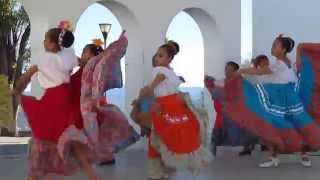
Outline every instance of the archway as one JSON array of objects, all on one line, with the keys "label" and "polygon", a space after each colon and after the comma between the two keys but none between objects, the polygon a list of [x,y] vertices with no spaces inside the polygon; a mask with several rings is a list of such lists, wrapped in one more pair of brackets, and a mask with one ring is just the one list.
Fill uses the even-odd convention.
[{"label": "archway", "polygon": [[[179,12],[176,17],[180,14],[187,20],[189,25],[193,26],[195,34],[190,36],[195,36],[197,43],[197,47],[199,52],[197,54],[196,60],[189,60],[191,61],[195,61],[198,63],[197,67],[197,73],[194,79],[190,77],[190,78],[198,88],[195,88],[194,93],[190,94],[195,96],[192,98],[196,105],[207,110],[210,122],[209,127],[208,125],[209,131],[207,132],[211,133],[212,127],[214,123],[215,119],[215,110],[214,112],[211,96],[208,91],[204,90],[203,85],[203,79],[204,75],[209,75],[213,76],[218,79],[223,78],[224,64],[223,48],[222,37],[214,17],[204,9],[191,7],[193,8],[186,8]],[[187,41],[192,42],[190,37],[186,36]],[[192,74],[192,72],[186,72],[184,73]],[[181,36],[178,32],[176,36]],[[183,63],[181,68],[185,68],[184,67]],[[182,33],[185,29],[179,32]],[[186,33],[190,33],[190,29],[189,32]]]},{"label": "archway", "polygon": [[[89,43],[92,38],[98,37],[102,38],[102,36],[98,24],[102,22],[107,22],[112,24],[112,28],[107,41],[107,44],[116,40],[122,31],[122,30],[126,30],[126,34],[129,40],[129,44],[125,58],[122,61],[122,67],[123,75],[125,83],[125,87],[121,89],[117,89],[107,92],[108,100],[115,104],[119,105],[124,112],[129,112],[130,108],[130,103],[137,93],[143,82],[142,80],[143,74],[140,72],[135,71],[135,67],[141,67],[142,65],[143,56],[142,49],[139,37],[140,37],[138,24],[133,13],[125,6],[117,2],[113,1],[101,1],[92,5],[87,8],[79,19],[78,25],[81,25],[87,28],[92,29],[93,35],[89,36],[88,31],[84,31],[86,38],[82,38],[87,42],[76,42],[75,48],[80,52],[84,45],[84,44]],[[92,22],[86,21],[86,18],[82,16],[92,17],[96,22]],[[82,31],[80,27],[77,27],[76,36],[81,37],[81,33],[77,33],[78,30]]]},{"label": "archway", "polygon": [[[139,26],[134,15],[131,10],[124,5],[118,2],[114,1],[100,1],[90,6],[84,11],[83,15],[90,15],[87,17],[94,17],[96,22],[88,22],[84,17],[83,21],[85,22],[81,22],[83,17],[80,17],[78,25],[81,24],[87,28],[91,25],[93,36],[94,37],[88,36],[88,31],[84,31],[86,38],[84,41],[90,41],[88,42],[75,42],[80,44],[75,46],[79,53],[85,44],[90,42],[92,38],[98,37],[102,38],[98,23],[107,22],[112,24],[111,31],[108,38],[107,43],[108,44],[112,42],[118,38],[122,31],[122,30],[126,30],[126,35],[129,41],[128,47],[126,55],[122,60],[122,67],[123,77],[125,84],[123,88],[111,90],[107,92],[107,96],[108,102],[118,105],[125,113],[128,116],[131,109],[131,103],[138,93],[139,89],[143,86],[143,72],[135,70],[139,68],[143,65],[143,52],[140,40],[140,35]],[[77,33],[78,27],[76,31],[76,36],[81,36],[80,33]],[[133,123],[130,123],[135,127],[137,126]],[[79,31],[82,29],[79,26]]]},{"label": "archway", "polygon": [[129,43],[126,55],[125,68],[126,75],[125,78],[126,83],[125,90],[125,112],[130,112],[131,108],[131,103],[138,93],[139,89],[143,86],[143,82],[144,76],[143,71],[136,71],[143,66],[143,50],[141,41],[142,34],[141,36],[140,26],[136,19],[135,15],[129,8],[122,4],[118,2],[114,1],[100,1],[99,3],[103,5],[109,9],[117,18],[121,26],[126,32],[127,38],[128,36]]},{"label": "archway", "polygon": [[[74,47],[77,55],[80,57],[83,49],[86,44],[91,43],[93,39],[99,39],[103,40],[103,38],[99,26],[100,23],[110,23],[112,26],[109,34],[107,40],[107,46],[118,38],[122,31],[122,28],[116,16],[106,7],[98,3],[94,3],[87,8],[82,14],[77,23],[76,29],[74,33],[75,35],[75,42]],[[124,87],[119,89],[113,89],[106,92],[108,102],[118,105],[123,111],[125,108],[125,95],[124,97],[125,91],[125,56],[121,61],[121,65],[122,73],[124,81]]]},{"label": "archway", "polygon": [[181,89],[190,93],[193,100],[197,106],[201,106],[202,102],[203,79],[204,75],[204,47],[202,34],[200,29],[196,22],[189,14],[184,11],[182,11],[176,15],[171,22],[168,28],[166,36],[167,40],[174,40],[179,44],[180,48],[180,52],[176,56],[173,62],[172,61],[172,66],[177,74],[183,77],[187,81],[183,84]]}]

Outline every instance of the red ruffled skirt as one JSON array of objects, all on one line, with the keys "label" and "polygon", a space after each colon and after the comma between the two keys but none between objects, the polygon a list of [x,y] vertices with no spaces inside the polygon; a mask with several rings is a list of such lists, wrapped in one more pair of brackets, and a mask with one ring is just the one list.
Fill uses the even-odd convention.
[{"label": "red ruffled skirt", "polygon": [[65,131],[68,127],[76,122],[76,115],[73,110],[73,105],[71,88],[70,84],[64,84],[57,87],[47,89],[43,97],[39,100],[29,96],[22,96],[21,101],[22,106],[26,115],[34,137],[37,139],[57,143],[61,134]]},{"label": "red ruffled skirt", "polygon": [[[64,84],[56,87],[47,89],[43,97],[39,100],[36,99],[30,96],[21,96],[21,103],[32,131],[33,139],[32,149],[29,156],[29,176],[40,177],[50,174],[70,175],[81,169],[76,161],[71,156],[71,142],[79,142],[83,144],[87,144],[87,139],[83,133],[75,127],[75,122],[79,121],[79,116],[74,110],[74,105],[72,89],[70,84]],[[73,134],[73,136],[69,138],[67,134]]]},{"label": "red ruffled skirt", "polygon": [[158,98],[157,97],[157,102],[161,111],[152,113],[152,120],[155,133],[158,135],[163,144],[167,146],[168,150],[176,154],[186,154],[191,153],[199,149],[201,143],[200,140],[200,127],[198,121],[195,116],[187,106],[182,98],[176,94]]}]

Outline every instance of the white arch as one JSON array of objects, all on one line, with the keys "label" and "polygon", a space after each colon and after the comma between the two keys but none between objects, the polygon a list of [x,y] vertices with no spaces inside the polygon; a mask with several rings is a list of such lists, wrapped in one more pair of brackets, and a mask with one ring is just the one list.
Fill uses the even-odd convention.
[{"label": "white arch", "polygon": [[[175,40],[179,43],[180,47],[180,51],[177,55],[172,63],[172,66],[179,75],[184,76],[186,83],[181,84],[184,87],[203,87],[204,65],[204,48],[203,37],[200,28],[193,18],[189,14],[184,11],[180,11],[174,18],[171,22],[167,30],[166,38],[169,40]],[[185,32],[181,32],[182,29]]]},{"label": "white arch", "polygon": [[[108,8],[116,17],[120,23],[123,29],[127,30],[127,36],[129,40],[129,44],[126,56],[126,109],[130,111],[130,102],[138,94],[138,87],[143,87],[144,71],[138,71],[134,70],[143,67],[143,50],[141,41],[140,26],[133,11],[129,8],[127,4],[116,1],[109,1],[83,0],[75,5],[75,0],[72,0],[63,2],[66,6],[64,7],[75,7],[71,12],[69,8],[60,8],[58,14],[57,9],[61,0],[55,1],[43,0],[45,1],[26,0],[24,3],[28,12],[30,15],[31,22],[33,26],[31,35],[32,43],[32,52],[36,52],[37,54],[43,50],[42,45],[43,38],[42,34],[47,31],[50,27],[54,27],[60,20],[65,19],[70,20],[73,22],[77,22],[83,12],[91,5],[97,2]],[[41,95],[41,90],[36,82],[33,82],[32,89],[34,95]],[[31,61],[34,63],[38,60],[34,56]]]},{"label": "white arch", "polygon": [[[203,37],[204,49],[205,73],[218,77],[221,77],[222,74],[224,74],[224,63],[225,61],[223,55],[223,44],[215,18],[211,16],[208,12],[203,9],[199,8],[188,8],[183,10],[194,18],[200,28]],[[211,95],[206,91],[204,91],[203,98],[204,106],[208,113],[210,122],[208,131],[211,132],[215,119],[215,111],[212,104]]]},{"label": "white arch", "polygon": [[181,11],[176,12],[167,25],[167,29],[168,29],[172,19],[178,14],[183,11],[190,15],[195,21],[198,25],[200,29],[203,38],[204,50],[204,59],[205,63],[204,65],[205,69],[204,72],[217,77],[221,77],[224,73],[224,64],[223,43],[222,34],[220,33],[220,29],[218,25],[214,16],[213,16],[203,8],[195,7],[189,7],[179,10]]},{"label": "white arch", "polygon": [[[223,1],[217,0],[207,0],[189,1],[167,0],[156,1],[144,0],[135,1],[129,0],[70,0],[66,1],[60,0],[40,0],[24,0],[23,2],[29,14],[32,25],[31,39],[32,43],[32,53],[36,54],[42,50],[42,35],[50,27],[54,26],[62,19],[67,19],[75,22],[82,12],[93,3],[98,2],[108,7],[117,17],[122,27],[128,31],[129,45],[126,70],[127,74],[126,78],[127,86],[127,105],[137,94],[139,88],[143,86],[144,82],[149,80],[151,69],[151,62],[150,60],[156,49],[163,41],[168,27],[173,17],[178,13],[183,10],[192,16],[198,24],[204,37],[205,59],[205,72],[206,72],[219,78],[223,76],[224,59],[240,57],[241,48],[241,11],[240,9],[241,1],[233,0],[227,0]],[[36,91],[32,94],[38,94]]]},{"label": "white arch", "polygon": [[100,1],[99,3],[105,6],[115,15],[123,29],[126,30],[129,43],[126,55],[125,69],[126,75],[125,100],[126,98],[126,111],[130,110],[130,103],[135,97],[138,93],[137,87],[143,87],[143,77],[144,71],[135,71],[140,68],[143,64],[143,51],[140,32],[140,27],[134,14],[129,8],[122,4],[118,2],[112,1]]},{"label": "white arch", "polygon": [[[222,36],[219,32],[219,28],[214,17],[205,10],[201,8],[193,7],[183,9],[175,14],[175,16],[183,11],[190,15],[198,25],[203,38],[204,56],[204,72],[215,77],[221,78],[224,73],[224,64],[223,47]],[[208,111],[209,119],[214,121],[215,113],[210,95],[205,89],[202,96],[203,100],[203,107]],[[209,132],[211,132],[211,128],[214,123],[213,121],[210,121]],[[169,24],[168,27],[169,29]]]},{"label": "white arch", "polygon": [[200,8],[186,8],[188,9],[184,9],[184,11],[194,18],[199,27],[203,37],[204,43],[205,72],[210,74],[213,75],[218,75],[216,76],[223,74],[224,65],[225,64],[220,61],[223,61],[222,46],[221,35],[219,35],[219,30],[214,17],[212,17],[209,13],[204,10]]}]

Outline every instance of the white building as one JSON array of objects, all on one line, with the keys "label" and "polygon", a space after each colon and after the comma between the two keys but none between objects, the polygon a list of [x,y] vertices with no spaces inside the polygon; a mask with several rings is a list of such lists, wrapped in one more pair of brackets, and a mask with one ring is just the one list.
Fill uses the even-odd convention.
[{"label": "white building", "polygon": [[[204,41],[204,54],[205,68],[204,72],[219,78],[223,77],[224,63],[226,59],[232,59],[236,58],[240,60],[241,42],[241,0],[183,0],[179,1],[165,0],[106,0],[102,1],[90,0],[70,0],[66,1],[60,0],[24,0],[24,6],[30,18],[32,30],[31,37],[32,55],[38,54],[38,52],[43,50],[42,47],[43,35],[48,29],[57,25],[60,20],[66,19],[71,20],[75,24],[87,7],[94,3],[98,2],[107,7],[117,18],[121,24],[122,28],[126,30],[129,41],[129,45],[126,57],[126,106],[129,111],[130,103],[136,96],[139,90],[149,79],[151,71],[151,61],[146,61],[151,58],[154,52],[164,41],[169,24],[172,20],[179,12],[184,11],[190,15],[197,23],[201,31]],[[33,94],[39,94],[39,87],[33,82],[32,91]],[[33,56],[32,61],[34,62],[38,60]],[[208,107],[212,106],[209,99]],[[212,118],[213,114],[211,112],[210,117]]]},{"label": "white building", "polygon": [[[123,29],[127,30],[127,34],[129,41],[129,46],[126,57],[126,109],[129,110],[129,105],[132,99],[137,95],[139,88],[143,86],[148,80],[151,69],[151,57],[158,46],[163,43],[169,25],[172,20],[179,12],[184,11],[193,17],[199,26],[204,40],[204,72],[219,78],[223,76],[223,68],[225,60],[240,60],[241,54],[241,0],[148,0],[105,0],[101,1],[91,0],[70,0],[66,1],[60,0],[43,0],[39,1],[33,0],[24,0],[24,5],[29,15],[32,27],[31,37],[32,55],[38,54],[42,49],[43,34],[51,27],[55,27],[60,20],[64,19],[68,19],[76,23],[87,7],[97,2],[109,8],[119,21]],[[270,56],[270,50],[273,39],[281,32],[292,37],[298,42],[305,41],[320,41],[320,35],[318,31],[320,25],[317,21],[317,15],[319,18],[319,12],[317,9],[320,2],[316,0],[309,0],[308,3],[297,1],[284,0],[280,1],[276,0],[263,1],[259,0],[252,0],[253,36],[253,56],[262,53]],[[35,82],[32,89],[33,94],[39,94],[39,90]],[[209,108],[210,101],[207,102]],[[35,62],[36,58],[31,59]]]}]

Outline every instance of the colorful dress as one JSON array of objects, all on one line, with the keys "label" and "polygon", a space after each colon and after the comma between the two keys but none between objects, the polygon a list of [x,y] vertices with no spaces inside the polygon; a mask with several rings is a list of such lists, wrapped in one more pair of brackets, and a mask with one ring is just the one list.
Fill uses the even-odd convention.
[{"label": "colorful dress", "polygon": [[[113,43],[105,50],[106,56],[102,58],[96,57],[89,61],[83,70],[82,68],[70,78],[70,72],[77,63],[77,58],[73,55],[66,52],[60,52],[63,54],[46,54],[47,59],[38,65],[38,79],[40,83],[45,89],[45,95],[39,100],[32,97],[22,96],[22,106],[25,112],[33,134],[34,139],[31,152],[29,156],[30,161],[30,176],[37,177],[42,177],[50,174],[69,175],[73,174],[81,169],[79,163],[75,158],[72,149],[72,144],[77,142],[84,151],[91,163],[108,160],[112,158],[115,145],[125,140],[128,136],[128,122],[124,114],[115,105],[107,105],[102,101],[104,91],[112,87],[116,83],[109,83],[108,78],[112,76],[105,76],[101,77],[102,71],[110,70],[114,67],[112,62],[119,61],[126,51],[127,43],[127,39],[122,35],[119,40]],[[74,57],[74,63],[71,67],[70,57]],[[112,78],[116,78],[113,73]],[[65,74],[56,74],[61,72]],[[94,81],[98,77],[100,78]]]},{"label": "colorful dress", "polygon": [[211,138],[212,148],[213,153],[216,154],[217,146],[254,146],[259,141],[256,137],[232,121],[228,115],[224,110],[224,81],[215,81],[213,77],[208,77],[205,81],[206,86],[211,95],[216,113],[216,118]]},{"label": "colorful dress", "polygon": [[130,126],[124,113],[115,105],[103,103],[104,98],[104,92],[110,89],[122,87],[122,76],[120,64],[120,59],[125,55],[128,43],[127,38],[122,34],[119,39],[111,44],[105,51],[105,55],[102,59],[98,57],[91,59],[84,68],[82,74],[80,108],[83,120],[83,128],[88,138],[91,145],[91,149],[95,154],[99,161],[105,161],[113,159],[113,152],[115,151],[115,147],[120,143],[126,140],[130,135]]},{"label": "colorful dress", "polygon": [[157,67],[153,69],[153,79],[159,74],[162,74],[167,78],[159,84],[155,89],[154,93],[156,98],[156,110],[151,112],[152,128],[150,140],[149,159],[161,158],[166,167],[178,169],[187,169],[192,171],[196,171],[211,160],[211,154],[203,147],[202,134],[205,131],[203,123],[196,111],[190,105],[184,96],[178,92],[178,88],[181,83],[181,81],[174,71],[165,67]]},{"label": "colorful dress", "polygon": [[299,94],[306,110],[312,117],[315,121],[316,123],[320,124],[320,110],[319,112],[320,106],[320,95],[319,91],[320,87],[320,75],[318,69],[319,71],[320,65],[320,49],[317,51],[310,49],[305,49],[302,53],[302,58],[301,56],[302,64],[302,68],[299,73],[299,81],[298,85],[299,90]]},{"label": "colorful dress", "polygon": [[315,71],[317,66],[312,66],[318,63],[316,58],[310,53],[306,51],[303,57],[304,66],[301,72],[300,84],[293,70],[286,65],[283,61],[279,60],[274,64],[269,67],[274,74],[265,75],[262,84],[252,84],[248,81],[240,77],[237,77],[227,82],[225,87],[226,95],[225,99],[226,103],[226,109],[232,120],[256,135],[263,140],[265,144],[275,146],[283,153],[288,153],[297,152],[308,149],[312,150],[316,150],[320,148],[320,129],[318,123],[313,119],[314,115],[308,113],[306,110],[312,110],[314,100],[311,95],[318,95],[315,89],[316,85],[315,81],[308,81],[317,78]]},{"label": "colorful dress", "polygon": [[[39,100],[34,97],[22,95],[21,100],[21,104],[31,128],[33,137],[33,143],[29,158],[29,175],[32,176],[39,177],[53,173],[65,175],[72,174],[80,168],[70,155],[70,142],[75,141],[87,144],[87,138],[73,125],[77,121],[77,117],[73,110],[73,99],[72,88],[70,82],[70,72],[77,64],[77,59],[72,49],[63,49],[62,51],[56,54],[48,52],[44,53],[38,64],[38,71],[35,76],[36,76],[41,86],[45,91],[44,95]],[[73,138],[66,139],[65,134],[74,134]]]},{"label": "colorful dress", "polygon": [[252,134],[232,121],[229,116],[223,109],[224,104],[223,93],[218,91],[212,91],[211,93],[214,105],[214,107],[216,111],[216,119],[212,135],[212,140],[213,150],[215,154],[217,146],[245,146],[254,145],[258,143],[258,139]]}]

